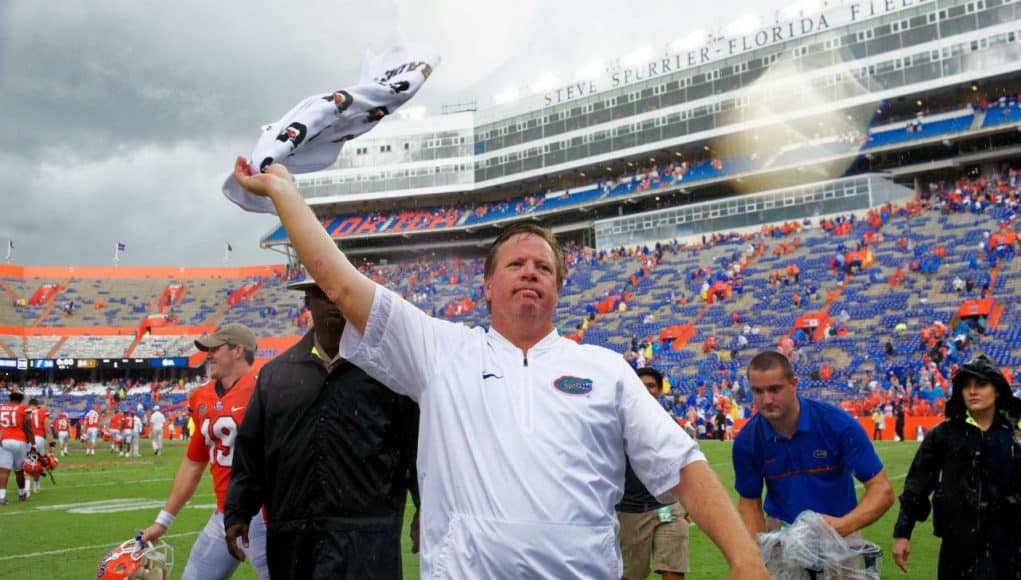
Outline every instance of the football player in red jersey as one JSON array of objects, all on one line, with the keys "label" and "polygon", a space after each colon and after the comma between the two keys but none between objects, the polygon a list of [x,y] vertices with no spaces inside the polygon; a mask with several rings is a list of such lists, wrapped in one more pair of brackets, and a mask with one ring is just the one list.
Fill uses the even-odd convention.
[{"label": "football player in red jersey", "polygon": [[[211,381],[193,391],[189,396],[189,410],[196,430],[189,444],[186,457],[178,470],[168,500],[152,525],[145,529],[142,535],[142,542],[154,542],[166,532],[179,511],[192,496],[201,479],[205,466],[209,464],[218,506],[193,546],[181,579],[214,579],[230,578],[240,563],[227,550],[223,520],[223,508],[230,475],[236,435],[255,384],[256,374],[251,368],[257,346],[256,338],[250,329],[240,324],[228,324],[195,341],[197,349],[207,352],[207,368]],[[249,547],[244,550],[258,574],[264,580],[269,578],[265,550],[265,525],[260,514],[251,520]]]},{"label": "football player in red jersey", "polygon": [[29,409],[31,413],[31,421],[34,434],[34,447],[39,454],[45,454],[47,451],[47,431],[46,427],[48,418],[48,411],[44,406],[40,406],[37,399],[33,398],[29,400]]},{"label": "football player in red jersey", "polygon": [[66,412],[61,412],[55,420],[51,423],[50,428],[54,434],[59,444],[59,450],[60,456],[66,456],[70,430],[70,421]]},{"label": "football player in red jersey", "polygon": [[123,419],[123,415],[119,408],[115,408],[114,414],[109,418],[108,428],[110,435],[111,452],[116,452],[120,451],[121,443],[121,431]]},{"label": "football player in red jersey", "polygon": [[122,443],[120,456],[129,457],[132,453],[132,446],[134,438],[134,422],[135,416],[133,410],[129,409],[124,412],[122,420],[121,439]]},{"label": "football player in red jersey", "polygon": [[23,470],[23,464],[34,437],[30,420],[28,416],[28,407],[23,404],[24,396],[21,392],[12,391],[9,396],[11,402],[0,404],[0,505],[7,505],[6,490],[10,472],[14,470],[19,493],[19,499],[23,501],[28,498],[27,486]]}]

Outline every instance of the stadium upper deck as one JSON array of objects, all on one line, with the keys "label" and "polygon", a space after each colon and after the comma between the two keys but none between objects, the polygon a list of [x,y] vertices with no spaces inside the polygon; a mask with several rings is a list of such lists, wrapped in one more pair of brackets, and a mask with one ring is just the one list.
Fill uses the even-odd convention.
[{"label": "stadium upper deck", "polygon": [[385,123],[369,136],[351,143],[330,169],[300,179],[302,190],[313,204],[334,209],[368,201],[428,195],[506,190],[505,186],[566,171],[583,170],[668,150],[687,144],[838,111],[851,111],[852,123],[863,129],[879,103],[1012,74],[1021,53],[1017,35],[1021,27],[1021,5],[1009,0],[870,0],[832,6],[819,14],[799,16],[754,31],[692,39],[672,45],[665,55],[639,65],[609,67],[601,78],[572,83],[523,100],[478,111],[412,121]]}]

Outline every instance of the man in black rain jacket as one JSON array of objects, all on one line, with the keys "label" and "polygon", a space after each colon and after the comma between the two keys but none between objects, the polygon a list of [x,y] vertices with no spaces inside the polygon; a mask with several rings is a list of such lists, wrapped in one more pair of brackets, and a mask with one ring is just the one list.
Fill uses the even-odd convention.
[{"label": "man in black rain jacket", "polygon": [[228,546],[236,557],[244,559],[236,540],[247,541],[247,522],[264,504],[267,523],[267,551],[270,574],[274,579],[303,578],[399,579],[402,575],[400,536],[408,490],[418,506],[415,466],[419,409],[411,399],[396,394],[338,356],[339,343],[345,322],[339,310],[310,279],[289,284],[290,289],[303,290],[315,326],[296,344],[262,368],[236,441],[224,517]]}]

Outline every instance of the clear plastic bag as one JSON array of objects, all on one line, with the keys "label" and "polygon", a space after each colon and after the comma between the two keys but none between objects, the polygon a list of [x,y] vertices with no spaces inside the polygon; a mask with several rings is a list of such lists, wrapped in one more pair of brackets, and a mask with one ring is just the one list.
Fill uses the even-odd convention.
[{"label": "clear plastic bag", "polygon": [[838,580],[879,580],[882,560],[882,550],[876,545],[858,537],[844,538],[816,512],[805,511],[798,516],[793,524],[778,531],[759,534],[758,539],[763,559],[773,579],[778,580]]}]

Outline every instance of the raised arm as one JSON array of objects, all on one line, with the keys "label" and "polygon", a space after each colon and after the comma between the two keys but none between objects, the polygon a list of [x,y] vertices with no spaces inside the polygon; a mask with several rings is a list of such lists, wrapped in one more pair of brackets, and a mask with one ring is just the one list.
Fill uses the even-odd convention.
[{"label": "raised arm", "polygon": [[293,179],[285,167],[279,164],[272,165],[262,174],[252,174],[248,162],[240,155],[235,161],[234,176],[240,185],[253,194],[267,197],[272,201],[283,226],[301,262],[323,291],[340,309],[348,323],[353,325],[359,332],[364,333],[375,290],[375,284],[356,269],[328,235],[299,192]]},{"label": "raised arm", "polygon": [[680,471],[680,483],[672,489],[673,494],[685,507],[699,528],[709,536],[726,558],[731,569],[730,578],[740,579],[757,578],[768,579],[769,575],[763,563],[758,546],[747,532],[726,491],[715,474],[704,461],[694,461]]}]

